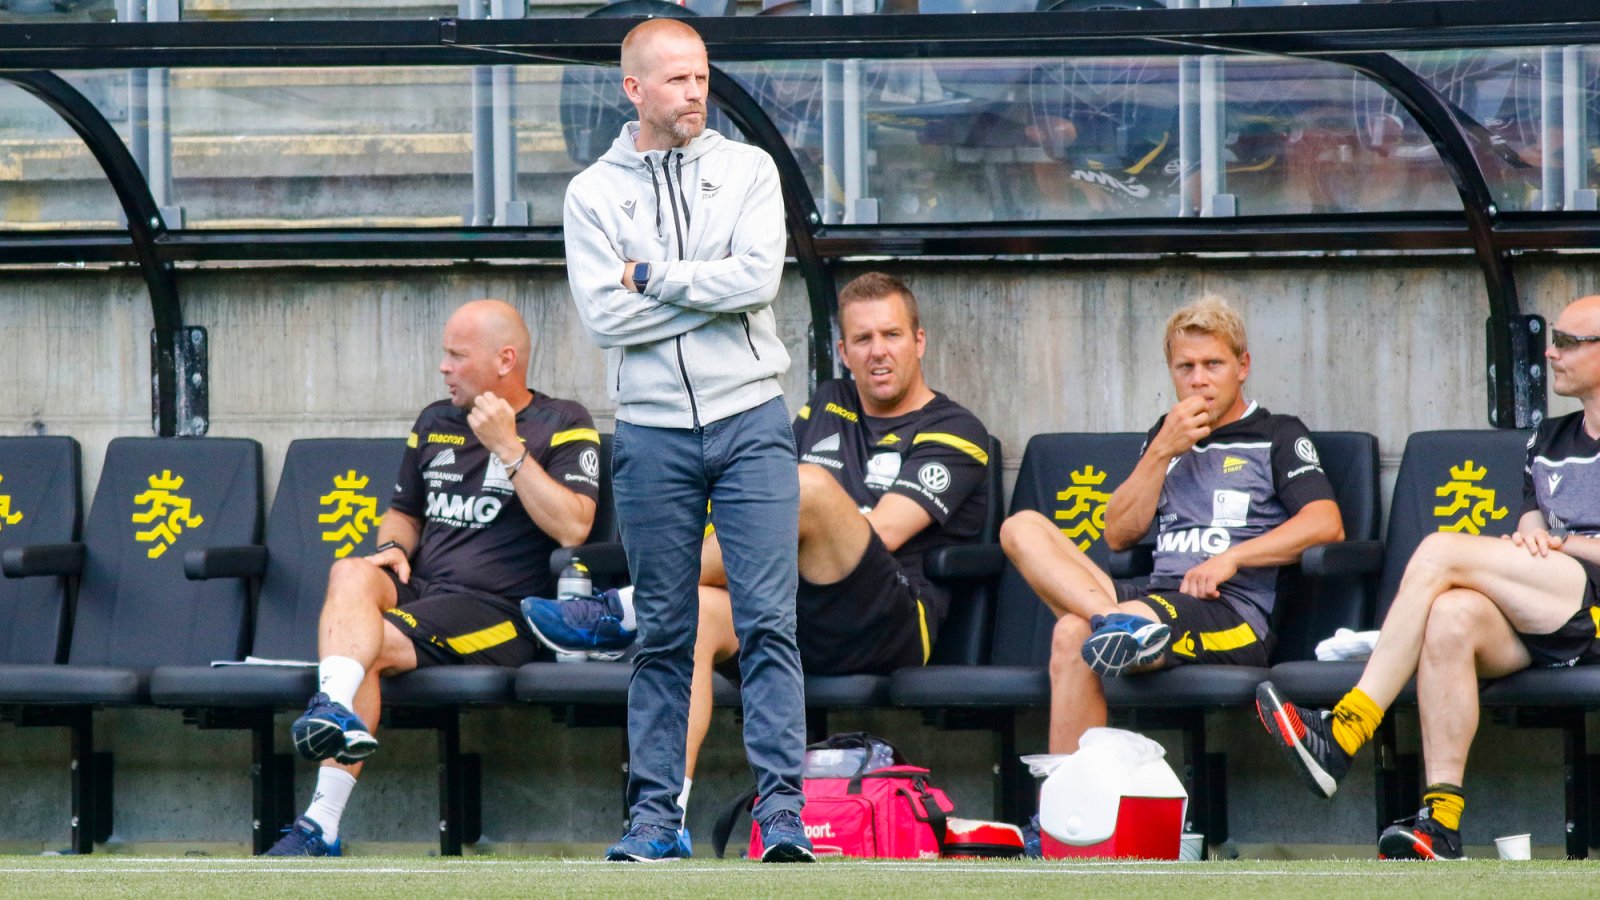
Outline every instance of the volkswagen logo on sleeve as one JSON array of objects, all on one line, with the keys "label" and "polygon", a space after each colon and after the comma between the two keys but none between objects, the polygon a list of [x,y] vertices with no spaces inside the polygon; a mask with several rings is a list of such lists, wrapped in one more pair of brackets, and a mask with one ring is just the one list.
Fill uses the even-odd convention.
[{"label": "volkswagen logo on sleeve", "polygon": [[948,468],[939,462],[930,462],[923,465],[919,470],[917,476],[918,480],[923,487],[934,493],[941,493],[949,487],[951,478]]}]

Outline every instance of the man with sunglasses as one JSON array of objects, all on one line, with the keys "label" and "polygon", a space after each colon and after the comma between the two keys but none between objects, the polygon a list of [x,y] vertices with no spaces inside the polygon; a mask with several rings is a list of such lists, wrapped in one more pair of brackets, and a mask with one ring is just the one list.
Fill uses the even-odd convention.
[{"label": "man with sunglasses", "polygon": [[1600,295],[1574,301],[1558,316],[1546,355],[1555,392],[1581,401],[1583,410],[1544,421],[1529,441],[1522,512],[1515,534],[1502,538],[1443,532],[1427,536],[1408,564],[1372,656],[1355,687],[1331,710],[1308,709],[1289,702],[1268,681],[1257,688],[1257,708],[1263,724],[1318,796],[1331,797],[1357,750],[1368,741],[1405,684],[1415,675],[1428,785],[1416,819],[1387,828],[1378,840],[1380,858],[1460,859],[1465,761],[1479,720],[1477,683],[1533,667],[1563,667],[1600,662],[1600,607],[1596,601],[1600,576],[1600,345]]}]

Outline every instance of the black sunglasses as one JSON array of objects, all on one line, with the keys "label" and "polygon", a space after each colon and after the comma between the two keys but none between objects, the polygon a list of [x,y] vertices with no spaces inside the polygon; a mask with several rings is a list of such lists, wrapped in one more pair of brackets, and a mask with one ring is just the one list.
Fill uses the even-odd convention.
[{"label": "black sunglasses", "polygon": [[1551,343],[1556,349],[1567,350],[1583,344],[1600,342],[1600,335],[1575,335],[1556,329],[1551,329]]}]

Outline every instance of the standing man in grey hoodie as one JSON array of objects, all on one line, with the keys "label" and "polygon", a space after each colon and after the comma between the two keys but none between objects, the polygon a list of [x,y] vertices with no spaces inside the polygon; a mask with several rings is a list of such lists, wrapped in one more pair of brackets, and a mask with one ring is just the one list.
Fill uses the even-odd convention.
[{"label": "standing man in grey hoodie", "polygon": [[620,47],[624,92],[639,112],[599,161],[573,179],[566,196],[564,220],[569,281],[581,319],[594,341],[607,350],[607,382],[618,404],[614,452],[614,495],[635,591],[639,646],[628,695],[630,829],[605,855],[613,861],[654,861],[678,858],[685,741],[698,615],[697,587],[707,511],[720,534],[740,650],[746,750],[757,779],[764,862],[811,861],[814,857],[799,816],[804,729],[803,682],[795,634],[799,492],[796,449],[778,379],[790,364],[770,306],[778,290],[786,235],[776,168],[767,153],[705,129],[710,64],[699,34],[677,19],[650,19],[631,30]]}]

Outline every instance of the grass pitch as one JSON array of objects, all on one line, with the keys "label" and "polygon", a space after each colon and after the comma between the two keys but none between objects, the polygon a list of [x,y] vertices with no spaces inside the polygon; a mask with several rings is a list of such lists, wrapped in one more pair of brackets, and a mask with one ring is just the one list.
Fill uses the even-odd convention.
[{"label": "grass pitch", "polygon": [[1375,861],[1246,861],[1185,863],[989,861],[885,862],[828,860],[814,865],[767,866],[743,861],[694,860],[661,864],[608,864],[586,860],[362,858],[338,860],[275,860],[232,858],[167,859],[101,855],[87,857],[0,857],[0,896],[37,898],[196,897],[317,897],[359,900],[366,898],[499,897],[626,897],[653,900],[660,898],[855,897],[925,899],[931,896],[975,896],[1002,898],[1084,896],[1117,898],[1292,897],[1450,896],[1453,900],[1471,897],[1594,897],[1600,866],[1586,862],[1541,861],[1510,863],[1488,860],[1453,863],[1382,863]]}]

